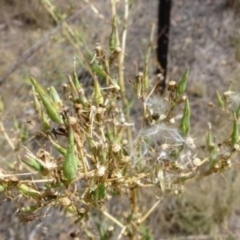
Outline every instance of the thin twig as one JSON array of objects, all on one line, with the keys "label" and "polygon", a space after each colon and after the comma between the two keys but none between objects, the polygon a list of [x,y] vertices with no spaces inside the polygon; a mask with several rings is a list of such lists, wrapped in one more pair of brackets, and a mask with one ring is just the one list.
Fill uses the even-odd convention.
[{"label": "thin twig", "polygon": [[151,214],[162,200],[161,198],[160,200],[158,200],[146,214],[140,219],[139,220],[138,222],[139,224],[145,221]]},{"label": "thin twig", "polygon": [[14,144],[6,131],[4,126],[2,122],[0,122],[0,130],[3,134],[5,138],[9,144],[12,150],[13,150],[14,152],[15,148]]},{"label": "thin twig", "polygon": [[4,177],[8,178],[6,177],[20,176],[25,176],[32,175],[40,173],[36,171],[37,172],[25,173],[11,174],[4,174],[0,172],[0,178],[6,178]]},{"label": "thin twig", "polygon": [[121,63],[123,67],[125,54],[126,47],[127,31],[127,25],[129,13],[129,3],[128,1],[130,0],[125,0],[125,5],[124,3],[125,8],[124,19],[124,27],[122,35],[122,44],[121,49],[122,47]]},{"label": "thin twig", "polygon": [[[116,4],[116,0],[111,0],[112,14],[112,19],[114,19],[114,17],[117,17]],[[118,27],[116,30],[117,45],[117,46],[121,45],[118,43],[120,42],[119,39]],[[117,20],[118,22],[118,19]]]},{"label": "thin twig", "polygon": [[99,11],[93,4],[88,1],[90,0],[83,0],[88,4],[89,4],[90,7],[95,14],[101,19],[105,19],[104,15],[102,15]]},{"label": "thin twig", "polygon": [[121,231],[119,235],[118,236],[117,240],[121,239],[127,227],[128,226],[124,226]]},{"label": "thin twig", "polygon": [[120,222],[114,217],[110,214],[107,212],[103,210],[102,209],[102,213],[116,224],[122,228],[124,228],[124,225]]}]

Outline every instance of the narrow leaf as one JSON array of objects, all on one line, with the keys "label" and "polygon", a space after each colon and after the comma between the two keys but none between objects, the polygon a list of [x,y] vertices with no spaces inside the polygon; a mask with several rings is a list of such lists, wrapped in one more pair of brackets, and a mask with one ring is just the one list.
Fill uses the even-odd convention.
[{"label": "narrow leaf", "polygon": [[33,158],[30,158],[30,157],[26,159],[25,158],[21,159],[21,161],[31,168],[36,171],[41,172],[44,170],[44,167],[37,161]]},{"label": "narrow leaf", "polygon": [[63,120],[60,114],[59,114],[57,105],[54,102],[42,87],[39,85],[35,79],[31,78],[31,82],[39,96],[43,104],[50,119],[54,122],[61,124],[63,123]]},{"label": "narrow leaf", "polygon": [[235,114],[234,115],[233,128],[231,136],[231,140],[232,144],[235,144],[239,142],[239,134],[238,125],[238,121]]},{"label": "narrow leaf", "polygon": [[67,152],[66,152],[64,161],[63,166],[63,172],[64,176],[69,183],[73,181],[76,178],[77,174],[77,157],[75,156],[74,147],[74,136],[73,131],[71,127],[69,127],[69,132],[68,143]]},{"label": "narrow leaf", "polygon": [[185,92],[188,78],[189,74],[189,68],[187,68],[184,73],[180,81],[177,86],[177,90],[175,91],[177,91],[177,95],[179,96],[183,94]]},{"label": "narrow leaf", "polygon": [[180,132],[184,135],[182,136],[186,136],[189,133],[190,129],[190,108],[189,101],[187,98],[185,101],[184,111],[183,116],[180,123],[180,128],[179,126]]},{"label": "narrow leaf", "polygon": [[56,90],[52,85],[48,90],[49,94],[52,99],[56,104],[59,108],[63,106],[62,101],[59,96],[58,92]]},{"label": "narrow leaf", "polygon": [[19,191],[23,194],[27,196],[33,197],[37,197],[40,196],[40,192],[30,187],[25,184],[19,184],[17,188],[18,188]]},{"label": "narrow leaf", "polygon": [[109,40],[109,47],[111,51],[115,50],[115,49],[117,46],[117,21],[116,16],[114,16],[112,22],[112,29]]}]

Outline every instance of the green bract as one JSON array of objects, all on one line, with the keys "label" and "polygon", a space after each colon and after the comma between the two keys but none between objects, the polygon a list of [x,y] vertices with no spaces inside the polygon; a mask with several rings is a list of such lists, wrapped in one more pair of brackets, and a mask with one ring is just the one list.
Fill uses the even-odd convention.
[{"label": "green bract", "polygon": [[59,108],[57,105],[46,92],[37,82],[35,79],[31,78],[31,82],[39,96],[44,106],[49,118],[54,122],[61,124],[63,123],[63,120],[61,115],[59,112]]},{"label": "green bract", "polygon": [[75,154],[74,147],[74,136],[73,131],[71,127],[69,127],[68,145],[66,155],[65,153],[63,167],[63,172],[64,176],[69,183],[73,181],[77,176],[77,158]]},{"label": "green bract", "polygon": [[177,91],[177,95],[179,96],[183,94],[185,92],[188,78],[189,74],[189,67],[184,73],[181,80],[180,81],[177,86],[177,90],[175,91]]},{"label": "green bract", "polygon": [[179,126],[180,132],[181,132],[183,136],[185,136],[189,133],[190,129],[190,109],[189,100],[187,99],[186,98],[185,103],[184,110],[182,120],[181,118],[180,124],[180,128]]}]

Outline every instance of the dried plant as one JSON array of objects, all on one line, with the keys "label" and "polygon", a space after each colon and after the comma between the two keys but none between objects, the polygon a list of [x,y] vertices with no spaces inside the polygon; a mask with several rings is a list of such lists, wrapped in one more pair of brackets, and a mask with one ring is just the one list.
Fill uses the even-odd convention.
[{"label": "dried plant", "polygon": [[[34,78],[30,79],[35,110],[42,125],[42,134],[50,145],[33,151],[23,146],[25,154],[20,159],[21,173],[15,173],[2,165],[0,172],[0,191],[5,193],[6,197],[12,199],[17,199],[18,211],[20,221],[27,222],[39,217],[40,210],[56,207],[67,212],[74,218],[81,229],[89,236],[95,236],[95,232],[89,224],[94,217],[94,211],[103,217],[108,225],[104,228],[96,224],[102,239],[109,239],[114,236],[118,240],[124,236],[130,239],[142,239],[142,227],[145,221],[169,192],[176,193],[182,192],[185,181],[197,179],[222,171],[230,167],[239,150],[239,137],[238,122],[240,109],[238,95],[229,90],[222,95],[218,92],[217,97],[220,108],[227,113],[232,120],[232,131],[223,143],[214,141],[211,125],[207,134],[205,149],[203,156],[198,156],[199,149],[191,135],[190,127],[191,111],[189,100],[185,94],[189,72],[188,68],[178,83],[169,81],[167,96],[163,98],[154,95],[154,87],[150,84],[148,71],[151,46],[153,34],[151,36],[145,64],[145,72],[139,72],[135,78],[130,81],[128,92],[136,99],[141,100],[142,124],[142,129],[136,129],[134,116],[131,116],[132,101],[127,94],[124,76],[124,53],[126,37],[126,31],[124,26],[121,43],[119,43],[118,24],[113,0],[113,12],[112,29],[109,41],[109,50],[105,51],[101,46],[97,46],[94,53],[88,52],[88,60],[81,54],[83,64],[92,76],[94,84],[92,94],[85,94],[85,90],[74,69],[73,73],[68,78],[68,82],[62,86],[62,95],[52,86],[45,90]],[[155,204],[144,213],[139,205],[139,198],[143,198],[141,190],[146,188],[151,189],[156,198]],[[115,215],[109,211],[108,204],[114,199],[118,199],[117,203],[123,205],[121,213]],[[68,26],[64,25],[69,41],[73,37]],[[9,143],[12,144],[2,124],[1,129]],[[128,199],[129,204],[124,204],[123,199]],[[51,10],[49,3],[45,0],[46,6]],[[124,10],[128,11],[128,7],[127,2]],[[124,16],[127,20],[127,11]],[[55,16],[53,10],[51,14]]]}]

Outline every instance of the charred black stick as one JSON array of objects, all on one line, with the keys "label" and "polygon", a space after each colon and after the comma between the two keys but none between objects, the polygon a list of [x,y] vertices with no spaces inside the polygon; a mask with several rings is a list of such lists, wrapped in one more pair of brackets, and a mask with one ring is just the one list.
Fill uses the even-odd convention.
[{"label": "charred black stick", "polygon": [[161,93],[163,93],[165,89],[166,85],[167,69],[167,60],[168,54],[169,36],[170,27],[171,7],[171,0],[159,0],[158,15],[158,20],[157,41],[157,59],[160,66],[161,67],[157,69],[157,73],[163,73],[163,78],[161,82],[159,84]]}]

